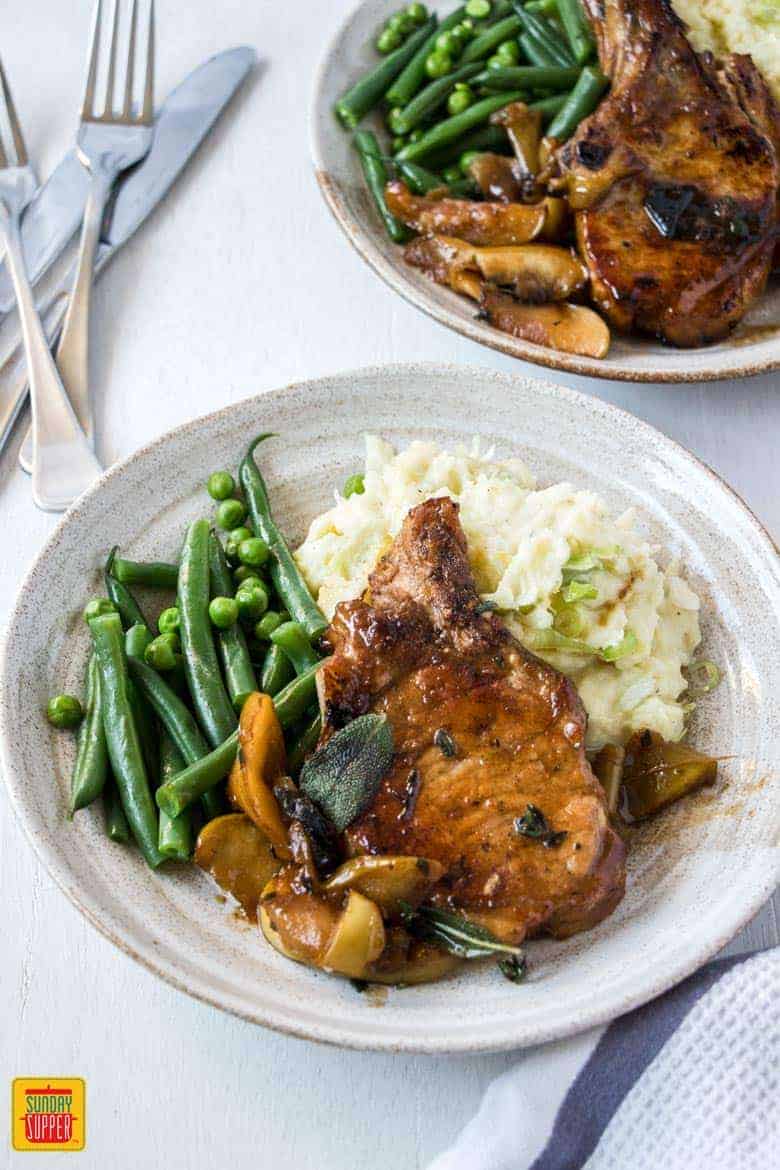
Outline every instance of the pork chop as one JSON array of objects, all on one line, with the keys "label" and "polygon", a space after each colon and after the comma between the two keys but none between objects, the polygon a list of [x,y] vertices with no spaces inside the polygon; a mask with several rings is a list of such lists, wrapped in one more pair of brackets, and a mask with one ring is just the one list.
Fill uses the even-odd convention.
[{"label": "pork chop", "polygon": [[[778,162],[775,146],[760,119],[749,115],[706,57],[697,56],[668,0],[583,0],[597,37],[601,66],[613,83],[609,94],[557,156],[574,211],[580,252],[590,271],[593,300],[617,329],[646,332],[678,346],[694,346],[727,336],[764,289],[775,241]],[[753,108],[769,96],[765,83],[749,59],[740,61],[741,88],[751,91]]]},{"label": "pork chop", "polygon": [[[326,637],[334,651],[320,674],[324,742],[336,729],[368,711],[387,714],[395,736],[395,760],[372,804],[347,831],[348,852],[415,855],[437,860],[446,868],[431,901],[486,925],[500,938],[514,942],[542,930],[561,938],[588,928],[612,912],[624,892],[624,844],[610,825],[602,788],[589,767],[584,750],[586,715],[575,688],[564,676],[526,651],[491,612],[483,613],[467,559],[466,540],[458,518],[458,505],[446,497],[426,501],[410,511],[393,546],[373,571],[365,597],[339,605]],[[529,804],[540,810],[555,837],[547,843],[519,833],[514,823],[528,813]]]}]

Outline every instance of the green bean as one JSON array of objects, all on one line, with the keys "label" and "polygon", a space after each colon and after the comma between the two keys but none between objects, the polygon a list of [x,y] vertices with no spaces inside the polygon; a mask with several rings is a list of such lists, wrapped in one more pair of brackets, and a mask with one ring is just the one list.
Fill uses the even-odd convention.
[{"label": "green bean", "polygon": [[567,100],[547,129],[547,134],[560,142],[565,142],[574,132],[582,120],[594,111],[608,84],[608,80],[597,67],[586,66],[582,71],[579,79],[569,95]]},{"label": "green bean", "polygon": [[435,151],[426,158],[426,166],[437,170],[458,160],[465,151],[471,150],[510,154],[511,147],[504,127],[487,124],[471,131],[441,149]]},{"label": "green bean", "polygon": [[135,839],[149,865],[155,869],[163,860],[157,848],[158,826],[156,811],[152,798],[140,740],[131,705],[129,678],[123,640],[121,620],[117,612],[93,618],[89,623],[95,653],[101,673],[101,693],[104,727],[111,765],[120,793],[123,807]]},{"label": "green bean", "polygon": [[270,575],[278,596],[294,620],[301,623],[312,641],[319,637],[327,627],[328,623],[312,596],[279,529],[273,519],[265,483],[254,459],[254,452],[258,444],[270,436],[264,433],[252,442],[240,468],[240,481],[246,497],[255,530],[268,544],[272,554]]},{"label": "green bean", "polygon": [[289,775],[296,776],[303,764],[306,758],[315,748],[320,736],[322,724],[321,716],[319,711],[294,740],[287,755],[287,763]]},{"label": "green bean", "polygon": [[195,711],[207,740],[212,748],[222,743],[233,732],[237,721],[221,677],[208,610],[210,597],[209,544],[209,521],[202,519],[193,522],[189,527],[182,551],[178,588],[178,605],[180,612],[180,631],[186,678]]},{"label": "green bean", "polygon": [[163,726],[188,765],[208,755],[209,747],[188,707],[159,674],[139,657],[128,657],[128,666],[131,677],[137,688],[154,710]]},{"label": "green bean", "polygon": [[435,189],[440,189],[447,186],[441,176],[414,163],[400,162],[396,165],[398,173],[413,193],[419,195],[424,195]]},{"label": "green bean", "polygon": [[[162,808],[159,813],[159,828],[158,847],[163,857],[170,860],[187,861],[192,855],[194,839],[194,830],[191,809],[187,808],[176,817],[172,819]],[[182,757],[171,737],[164,731],[160,743],[160,773],[161,783],[165,783],[183,770],[185,765]]]},{"label": "green bean", "polygon": [[522,91],[514,91],[488,97],[477,102],[462,113],[449,118],[435,125],[415,143],[409,143],[398,155],[399,161],[414,161],[429,154],[433,151],[450,143],[476,126],[487,121],[491,114],[523,96]]},{"label": "green bean", "polygon": [[463,64],[482,61],[493,53],[494,49],[502,42],[517,36],[522,28],[522,21],[518,15],[511,15],[490,26],[467,45],[462,56]]},{"label": "green bean", "polygon": [[[237,730],[228,739],[207,756],[186,768],[157,790],[156,799],[158,806],[172,817],[176,817],[198,798],[211,789],[228,773],[235,760],[239,742]],[[312,702],[316,693],[316,673],[319,668],[319,663],[304,674],[297,677],[274,698],[274,704],[279,721],[284,729],[300,719]]]},{"label": "green bean", "polygon": [[179,569],[176,565],[165,562],[137,562],[114,556],[111,571],[112,575],[123,585],[136,585],[159,588],[176,589]]},{"label": "green bean", "polygon": [[[250,693],[258,690],[258,684],[248,651],[245,635],[238,623],[226,629],[217,630],[217,640],[229,696],[235,710],[239,712]],[[209,557],[211,590],[212,596],[234,597],[234,584],[222,545],[216,534],[212,532],[209,539]]]},{"label": "green bean", "polygon": [[394,128],[397,134],[406,135],[419,124],[432,112],[444,103],[457,83],[466,81],[476,76],[481,70],[481,65],[477,62],[465,65],[441,78],[433,81],[422,89],[401,111],[397,119],[397,124]]},{"label": "green bean", "polygon": [[351,89],[338,100],[334,108],[335,115],[346,129],[354,129],[365,115],[385,96],[389,86],[428,39],[436,28],[437,22],[436,17],[432,17],[399,48],[368,73],[363,76]]},{"label": "green bean", "polygon": [[126,845],[130,840],[130,829],[121,802],[118,790],[113,777],[109,775],[103,794],[106,828],[106,833],[111,840]]},{"label": "green bean", "polygon": [[91,803],[104,788],[108,773],[108,754],[102,718],[101,687],[100,672],[95,656],[91,655],[88,666],[85,716],[78,731],[77,752],[71,784],[70,816]]},{"label": "green bean", "polygon": [[304,629],[300,623],[291,621],[282,624],[270,634],[270,639],[273,644],[280,647],[288,657],[296,673],[300,675],[319,661],[319,657],[312,647]]},{"label": "green bean", "polygon": [[580,0],[557,0],[557,9],[573,55],[576,62],[583,66],[592,57],[595,51],[595,42],[589,22],[583,10]]},{"label": "green bean", "polygon": [[530,89],[549,87],[554,90],[568,89],[575,84],[581,71],[577,68],[518,66],[485,71],[475,78],[476,82],[482,83],[495,90]]},{"label": "green bean", "polygon": [[273,697],[283,689],[291,680],[294,676],[294,670],[288,657],[280,647],[271,645],[266,654],[263,663],[260,684],[261,691]]},{"label": "green bean", "polygon": [[409,238],[410,233],[401,220],[388,209],[385,197],[385,185],[387,181],[387,172],[381,156],[379,144],[374,133],[370,131],[356,130],[353,136],[354,145],[358,152],[365,181],[381,219],[390,238],[397,243],[402,243]]},{"label": "green bean", "polygon": [[529,109],[542,111],[543,123],[547,123],[556,116],[565,105],[569,97],[569,92],[561,94],[556,94],[546,98],[541,99],[529,104]]},{"label": "green bean", "polygon": [[[159,761],[158,756],[158,730],[153,712],[130,678],[128,685],[128,693],[138,732],[148,778],[152,784],[156,781]],[[153,639],[147,625],[135,624],[125,634],[125,653],[128,659],[137,656],[143,657],[145,649]]]},{"label": "green bean", "polygon": [[532,65],[541,68],[561,68],[553,57],[536,37],[529,33],[523,33],[518,40],[525,55]]},{"label": "green bean", "polygon": [[515,11],[524,31],[531,34],[545,49],[555,63],[563,67],[570,67],[574,65],[574,59],[567,46],[562,43],[559,35],[551,24],[544,16],[535,14],[525,10],[519,0],[515,0]]},{"label": "green bean", "polygon": [[[182,700],[162,677],[139,657],[128,657],[128,666],[133,683],[156,713],[167,735],[171,738],[187,765],[194,763],[208,754],[209,746],[203,736],[194,717]],[[212,819],[221,813],[223,806],[219,793],[213,790],[203,796],[203,809],[206,819]]]},{"label": "green bean", "polygon": [[115,578],[112,571],[118,546],[114,546],[110,553],[104,569],[104,577],[108,595],[119,613],[125,630],[136,624],[149,625],[135,599],[127,587]]},{"label": "green bean", "polygon": [[455,27],[465,17],[465,7],[460,7],[443,20],[428,33],[423,41],[395,79],[385,94],[385,99],[390,107],[402,108],[408,104],[423,84],[426,78],[425,64],[428,56],[434,50],[437,37]]},{"label": "green bean", "polygon": [[540,13],[546,16],[555,16],[558,11],[557,0],[530,0],[524,6],[527,12]]}]

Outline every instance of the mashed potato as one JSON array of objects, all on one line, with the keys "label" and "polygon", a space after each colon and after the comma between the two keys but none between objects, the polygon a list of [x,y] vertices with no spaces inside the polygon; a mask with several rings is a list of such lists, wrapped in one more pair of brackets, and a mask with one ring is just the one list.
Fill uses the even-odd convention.
[{"label": "mashed potato", "polygon": [[460,504],[460,518],[468,540],[470,562],[483,600],[494,606],[520,641],[573,679],[589,714],[588,747],[623,741],[634,730],[648,726],[668,739],[679,739],[684,731],[685,706],[679,699],[687,684],[682,673],[699,642],[698,599],[672,564],[662,570],[638,531],[631,511],[613,519],[598,494],[563,483],[537,490],[533,476],[518,459],[496,460],[474,447],[446,452],[432,443],[417,441],[399,453],[380,438],[366,436],[365,493],[336,498],[335,506],[315,520],[295,557],[328,618],[339,601],[359,597],[378,558],[387,550],[410,508],[430,497],[448,495]]},{"label": "mashed potato", "polygon": [[717,57],[732,53],[750,54],[766,79],[776,98],[780,101],[780,0],[673,0],[673,7],[688,27],[690,40],[698,51],[711,50]]}]

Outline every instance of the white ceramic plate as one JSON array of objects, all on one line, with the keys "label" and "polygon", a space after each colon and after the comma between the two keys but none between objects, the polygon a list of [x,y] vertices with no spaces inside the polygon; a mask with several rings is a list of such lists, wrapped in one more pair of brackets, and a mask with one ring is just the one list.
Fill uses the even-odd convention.
[{"label": "white ceramic plate", "polygon": [[[43,862],[74,903],[116,944],[177,987],[245,1018],[300,1035],[356,1047],[445,1052],[508,1049],[566,1035],[620,1014],[669,987],[717,951],[772,893],[779,870],[780,789],[770,779],[778,754],[777,695],[780,688],[780,569],[770,541],[745,507],[709,470],[658,432],[600,401],[534,380],[450,366],[398,366],[338,375],[272,392],[187,424],[151,444],[106,474],[66,516],[31,569],[10,620],[1,674],[0,727],[5,775],[18,816]],[[600,490],[615,510],[634,504],[651,538],[684,561],[704,602],[705,653],[724,667],[724,682],[703,705],[693,738],[727,760],[717,789],[686,800],[631,835],[627,895],[615,914],[596,929],[565,943],[542,941],[529,944],[530,978],[515,986],[490,969],[473,969],[438,985],[359,996],[348,983],[285,961],[252,928],[225,912],[208,877],[189,866],[152,874],[135,851],[107,841],[99,809],[85,810],[70,824],[65,815],[74,737],[50,729],[43,714],[48,695],[59,690],[81,693],[89,641],[80,610],[91,595],[102,592],[100,569],[111,544],[138,558],[176,558],[186,522],[211,510],[203,485],[211,469],[236,466],[251,436],[267,429],[281,436],[260,452],[275,510],[293,541],[303,537],[309,520],[332,501],[333,488],[360,465],[365,428],[401,445],[420,435],[448,444],[471,440],[476,417],[485,441],[525,459],[543,483],[564,479]]]},{"label": "white ceramic plate", "polygon": [[[397,0],[364,0],[346,20],[325,52],[315,86],[310,114],[311,153],[316,175],[324,198],[351,243],[380,277],[412,304],[459,333],[499,351],[542,365],[595,377],[646,382],[690,382],[741,377],[780,367],[780,282],[775,281],[728,341],[694,350],[677,350],[648,339],[615,336],[607,359],[599,360],[563,353],[514,338],[477,319],[473,302],[440,286],[402,261],[402,249],[388,238],[365,187],[357,156],[351,144],[351,135],[340,127],[333,114],[334,103],[356,80],[379,60],[372,46],[378,29],[398,6]],[[428,6],[436,12],[450,13],[456,0],[441,0]],[[366,126],[379,126],[378,120],[368,119]]]}]

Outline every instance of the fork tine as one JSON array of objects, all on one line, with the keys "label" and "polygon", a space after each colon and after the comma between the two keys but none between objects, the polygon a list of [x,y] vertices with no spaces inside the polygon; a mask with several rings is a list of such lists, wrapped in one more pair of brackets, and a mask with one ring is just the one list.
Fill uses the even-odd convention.
[{"label": "fork tine", "polygon": [[143,104],[141,112],[141,122],[146,125],[151,125],[154,117],[154,60],[155,38],[155,23],[154,0],[150,0],[147,51],[146,71]]},{"label": "fork tine", "polygon": [[[16,156],[15,165],[21,167],[26,165],[28,161],[28,156],[18,117],[4,69],[0,61],[0,83],[1,87]],[[4,161],[7,157],[0,141],[0,150]],[[5,160],[2,165],[7,165]]]},{"label": "fork tine", "polygon": [[120,0],[114,0],[113,15],[110,49],[109,64],[106,87],[106,96],[104,112],[107,117],[111,117],[113,110],[113,100],[115,84],[117,50]]},{"label": "fork tine", "polygon": [[91,117],[94,113],[95,97],[102,18],[102,0],[97,0],[94,14],[88,73],[82,104],[81,117],[85,119]]},{"label": "fork tine", "polygon": [[130,19],[130,28],[123,111],[123,117],[128,120],[132,114],[136,36],[137,16],[137,0],[133,0]]}]

